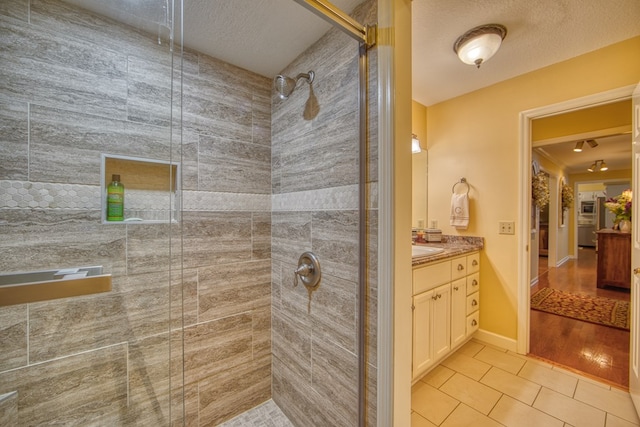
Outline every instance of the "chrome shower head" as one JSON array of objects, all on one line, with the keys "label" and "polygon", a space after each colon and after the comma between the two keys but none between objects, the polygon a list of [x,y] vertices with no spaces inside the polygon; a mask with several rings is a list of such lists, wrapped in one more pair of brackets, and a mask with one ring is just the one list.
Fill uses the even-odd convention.
[{"label": "chrome shower head", "polygon": [[274,87],[280,99],[286,99],[292,94],[296,87],[299,80],[302,79],[306,79],[307,83],[311,84],[313,82],[315,74],[312,70],[307,73],[302,73],[297,75],[295,79],[287,76],[281,75],[277,75],[274,79]]}]

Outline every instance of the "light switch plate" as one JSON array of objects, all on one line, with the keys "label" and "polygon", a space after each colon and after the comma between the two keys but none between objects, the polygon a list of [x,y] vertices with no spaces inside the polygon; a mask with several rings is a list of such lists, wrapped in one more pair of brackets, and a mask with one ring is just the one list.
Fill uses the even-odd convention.
[{"label": "light switch plate", "polygon": [[508,234],[512,235],[515,234],[515,222],[513,221],[500,221],[499,224],[499,234]]}]

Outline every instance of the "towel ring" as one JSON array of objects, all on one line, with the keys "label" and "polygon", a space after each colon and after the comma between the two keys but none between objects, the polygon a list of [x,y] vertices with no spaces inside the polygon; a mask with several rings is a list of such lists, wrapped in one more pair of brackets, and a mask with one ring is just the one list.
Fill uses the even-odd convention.
[{"label": "towel ring", "polygon": [[460,181],[455,183],[452,188],[452,193],[456,194],[455,193],[456,186],[460,184],[466,185],[467,189],[466,188],[466,193],[468,196],[470,189],[470,187],[466,179],[464,177],[460,179]]}]

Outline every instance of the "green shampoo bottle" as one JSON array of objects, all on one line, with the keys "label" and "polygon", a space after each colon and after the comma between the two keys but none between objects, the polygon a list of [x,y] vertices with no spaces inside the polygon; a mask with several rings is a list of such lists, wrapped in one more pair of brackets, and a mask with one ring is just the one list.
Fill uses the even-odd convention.
[{"label": "green shampoo bottle", "polygon": [[112,181],[107,188],[107,221],[124,221],[124,187],[120,180],[120,175],[116,174],[112,174]]}]

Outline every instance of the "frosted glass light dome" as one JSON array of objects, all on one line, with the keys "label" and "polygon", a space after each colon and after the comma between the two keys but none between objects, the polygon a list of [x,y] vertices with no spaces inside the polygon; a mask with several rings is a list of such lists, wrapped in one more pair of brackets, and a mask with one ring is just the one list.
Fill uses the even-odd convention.
[{"label": "frosted glass light dome", "polygon": [[471,65],[475,65],[479,68],[481,64],[485,62],[493,56],[498,50],[501,45],[502,40],[505,38],[507,31],[504,26],[497,24],[490,24],[477,27],[467,32],[458,38],[454,45],[454,50],[462,62]]}]

